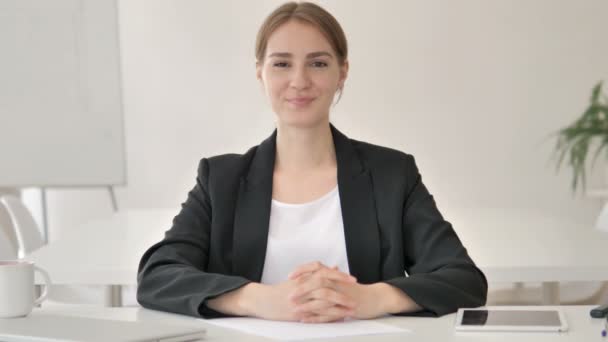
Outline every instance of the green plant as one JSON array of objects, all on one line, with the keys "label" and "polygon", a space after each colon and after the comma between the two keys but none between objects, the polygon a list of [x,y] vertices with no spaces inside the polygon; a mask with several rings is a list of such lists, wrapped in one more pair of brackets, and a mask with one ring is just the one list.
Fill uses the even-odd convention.
[{"label": "green plant", "polygon": [[592,145],[599,143],[595,148],[594,156],[591,162],[591,168],[595,164],[596,160],[599,155],[608,145],[608,97],[602,95],[602,83],[601,81],[593,88],[589,106],[580,118],[570,125],[562,129],[557,132],[558,137],[555,152],[558,157],[556,166],[557,172],[564,161],[568,156],[568,164],[573,168],[572,190],[575,192],[580,183],[584,191],[586,184],[586,164],[588,153]]}]

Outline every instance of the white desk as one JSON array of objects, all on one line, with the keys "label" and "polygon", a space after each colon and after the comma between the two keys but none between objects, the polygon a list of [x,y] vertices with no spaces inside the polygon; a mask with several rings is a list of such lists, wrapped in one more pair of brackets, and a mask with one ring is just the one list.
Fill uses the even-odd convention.
[{"label": "white desk", "polygon": [[[106,285],[105,301],[107,306],[121,306],[122,302],[121,293],[121,286],[137,284],[137,268],[141,257],[146,250],[164,237],[164,232],[171,227],[173,217],[178,213],[178,209],[156,209],[152,210],[134,210],[118,213],[106,219],[92,221],[80,227],[75,227],[64,233],[66,237],[52,242],[27,256],[26,259],[33,261],[49,272],[53,284],[60,285]],[[43,280],[36,274],[36,280],[37,284],[44,284]]]},{"label": "white desk", "polygon": [[[549,293],[545,298],[545,304],[558,304],[557,281],[608,281],[608,259],[605,252],[608,245],[608,234],[564,219],[547,217],[529,212],[506,212],[499,210],[485,209],[481,210],[461,210],[447,217],[454,225],[455,229],[474,260],[484,272],[490,282],[543,282]],[[138,262],[147,248],[164,237],[164,232],[170,228],[172,219],[178,210],[139,210],[119,213],[109,219],[95,221],[73,230],[69,237],[53,242],[33,253],[27,258],[49,271],[54,284],[135,285]]]},{"label": "white desk", "polygon": [[482,210],[469,209],[455,211],[454,215],[448,217],[474,261],[482,268],[489,281],[498,282],[604,281],[608,280],[608,258],[606,254],[608,247],[608,233],[596,230],[592,227],[561,217],[553,217],[527,211],[512,212],[507,210],[486,208]]},{"label": "white desk", "polygon": [[606,254],[608,243],[608,233],[596,230],[588,223],[578,223],[564,217],[546,215],[524,210],[513,211],[491,208],[482,209],[457,209],[448,218],[453,224],[457,232],[472,258],[484,272],[490,282],[543,282],[543,304],[559,304],[559,282],[578,281],[608,281],[608,258]]},{"label": "white desk", "polygon": [[141,257],[147,249],[164,238],[164,233],[171,228],[173,218],[179,210],[162,210],[135,210],[124,212],[120,212],[107,219],[92,221],[80,227],[70,229],[68,233],[64,233],[66,237],[52,242],[29,255],[26,259],[33,261],[38,265],[48,271],[54,284],[119,285],[136,285],[137,268]]},{"label": "white desk", "polygon": [[[375,321],[409,329],[412,333],[336,338],[328,340],[333,342],[346,341],[374,341],[380,342],[425,341],[482,342],[504,341],[533,342],[558,341],[571,342],[592,341],[604,341],[600,334],[603,326],[603,321],[599,319],[592,319],[589,315],[590,306],[562,306],[569,326],[569,331],[564,333],[556,333],[534,332],[529,333],[521,332],[502,333],[496,332],[455,332],[453,329],[455,318],[454,314],[444,316],[440,318],[399,317],[392,316],[378,319]],[[270,341],[263,337],[250,335],[233,330],[215,326],[194,318],[148,310],[141,308],[112,308],[73,306],[69,307],[35,309],[31,315],[49,315],[72,316],[115,320],[149,322],[161,322],[165,324],[175,324],[203,326],[207,329],[207,336],[205,341]]]}]

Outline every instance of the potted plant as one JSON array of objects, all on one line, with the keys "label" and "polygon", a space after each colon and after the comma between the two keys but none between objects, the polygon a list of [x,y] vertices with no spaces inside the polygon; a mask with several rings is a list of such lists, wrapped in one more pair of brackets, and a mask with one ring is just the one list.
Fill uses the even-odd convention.
[{"label": "potted plant", "polygon": [[584,192],[586,185],[586,164],[589,153],[593,150],[593,156],[591,162],[591,168],[595,164],[596,160],[602,151],[608,147],[608,97],[602,94],[602,83],[601,81],[593,88],[589,105],[580,118],[570,125],[558,131],[556,136],[558,136],[555,151],[557,158],[557,172],[566,159],[573,170],[572,189],[575,193],[579,184]]}]

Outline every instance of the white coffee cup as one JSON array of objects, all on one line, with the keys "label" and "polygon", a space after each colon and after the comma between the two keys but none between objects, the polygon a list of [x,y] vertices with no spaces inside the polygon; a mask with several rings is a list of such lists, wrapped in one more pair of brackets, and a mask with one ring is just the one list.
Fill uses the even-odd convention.
[{"label": "white coffee cup", "polygon": [[[42,269],[36,266],[32,262],[23,260],[11,260],[9,261],[0,261],[0,318],[7,318],[27,316],[32,310],[35,305],[38,305],[46,299],[51,282],[48,273]],[[34,271],[40,272],[44,278],[45,284],[44,289],[39,298],[34,299]]]}]

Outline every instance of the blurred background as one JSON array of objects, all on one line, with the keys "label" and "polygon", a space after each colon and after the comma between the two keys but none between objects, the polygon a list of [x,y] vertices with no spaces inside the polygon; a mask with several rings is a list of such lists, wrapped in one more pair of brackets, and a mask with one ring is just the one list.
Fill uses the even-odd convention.
[{"label": "blurred background", "polygon": [[[572,171],[566,166],[557,174],[552,156],[556,141],[555,132],[579,118],[587,106],[593,85],[608,77],[608,46],[606,42],[608,2],[600,0],[571,1],[395,0],[330,0],[316,1],[332,13],[342,25],[349,42],[350,73],[341,100],[332,110],[331,119],[336,127],[351,138],[391,147],[414,155],[424,181],[447,220],[452,222],[456,231],[468,222],[457,221],[457,212],[491,209],[515,213],[523,211],[580,222],[580,230],[591,230],[604,204],[603,198],[571,190]],[[274,116],[255,75],[254,41],[256,33],[264,18],[283,1],[120,0],[117,4],[123,113],[126,185],[114,187],[119,210],[150,208],[178,208],[195,182],[198,160],[221,153],[242,153],[272,134]],[[48,241],[60,239],[75,226],[111,215],[113,211],[107,190],[99,187],[50,187],[46,188]],[[491,284],[490,303],[533,303],[538,299],[539,284]],[[40,187],[5,187],[2,191],[19,195],[43,227]],[[562,301],[583,301],[601,288],[598,283],[562,283]],[[602,157],[587,180],[589,189],[604,186],[608,172]],[[0,136],[11,119],[11,112],[0,112]],[[0,224],[10,225],[8,218],[0,212]]]}]

